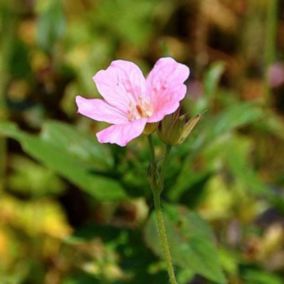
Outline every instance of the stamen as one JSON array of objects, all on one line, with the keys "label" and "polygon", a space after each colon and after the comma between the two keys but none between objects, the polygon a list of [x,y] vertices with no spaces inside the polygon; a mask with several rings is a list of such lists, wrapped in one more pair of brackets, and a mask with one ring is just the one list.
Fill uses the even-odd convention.
[{"label": "stamen", "polygon": [[139,97],[137,104],[130,103],[129,106],[128,116],[128,120],[131,121],[142,118],[146,118],[151,116],[153,112],[151,104],[147,102],[143,101],[141,97]]},{"label": "stamen", "polygon": [[141,117],[143,117],[144,112],[143,111],[143,110],[140,105],[136,105],[136,109]]}]

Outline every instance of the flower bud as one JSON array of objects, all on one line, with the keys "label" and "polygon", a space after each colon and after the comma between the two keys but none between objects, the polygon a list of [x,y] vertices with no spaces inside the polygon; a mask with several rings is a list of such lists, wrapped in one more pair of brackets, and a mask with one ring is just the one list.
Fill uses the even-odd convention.
[{"label": "flower bud", "polygon": [[161,140],[165,143],[169,145],[175,145],[183,143],[184,141],[189,135],[199,121],[201,117],[201,115],[199,114],[195,116],[188,120],[186,116],[187,115],[180,115],[180,111],[178,109],[176,112],[172,114],[167,116],[160,122],[158,130],[158,134]]}]

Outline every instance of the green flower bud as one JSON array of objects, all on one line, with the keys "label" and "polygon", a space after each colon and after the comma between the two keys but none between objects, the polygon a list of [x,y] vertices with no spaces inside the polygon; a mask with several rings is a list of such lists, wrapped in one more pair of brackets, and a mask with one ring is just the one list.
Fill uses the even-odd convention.
[{"label": "green flower bud", "polygon": [[160,123],[158,129],[158,134],[161,140],[165,143],[169,145],[175,145],[183,143],[184,141],[189,135],[199,121],[201,117],[201,115],[199,114],[195,116],[188,120],[186,116],[187,115],[180,115],[180,110],[177,110],[176,112],[172,114],[165,117]]}]

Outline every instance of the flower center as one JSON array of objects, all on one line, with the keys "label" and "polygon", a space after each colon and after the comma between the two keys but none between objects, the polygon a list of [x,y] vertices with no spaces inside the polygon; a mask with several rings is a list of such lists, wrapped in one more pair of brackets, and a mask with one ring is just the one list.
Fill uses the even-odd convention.
[{"label": "flower center", "polygon": [[143,98],[139,97],[138,100],[139,101],[135,103],[137,104],[131,103],[130,103],[129,107],[128,116],[128,120],[131,121],[143,118],[147,118],[151,116],[153,113],[153,108],[151,104],[147,101],[141,99]]}]

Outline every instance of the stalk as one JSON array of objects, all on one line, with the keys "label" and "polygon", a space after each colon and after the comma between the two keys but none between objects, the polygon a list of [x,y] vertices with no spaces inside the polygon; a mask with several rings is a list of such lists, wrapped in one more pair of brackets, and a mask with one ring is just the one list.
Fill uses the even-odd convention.
[{"label": "stalk", "polygon": [[164,180],[165,168],[167,163],[170,150],[172,146],[166,146],[165,155],[161,167],[159,168],[156,161],[154,147],[151,135],[149,135],[148,139],[151,155],[151,162],[149,176],[150,174],[151,187],[153,194],[156,218],[156,221],[160,242],[169,277],[170,284],[177,284],[170,249],[162,210],[161,206],[161,202],[160,195],[164,188]]}]

